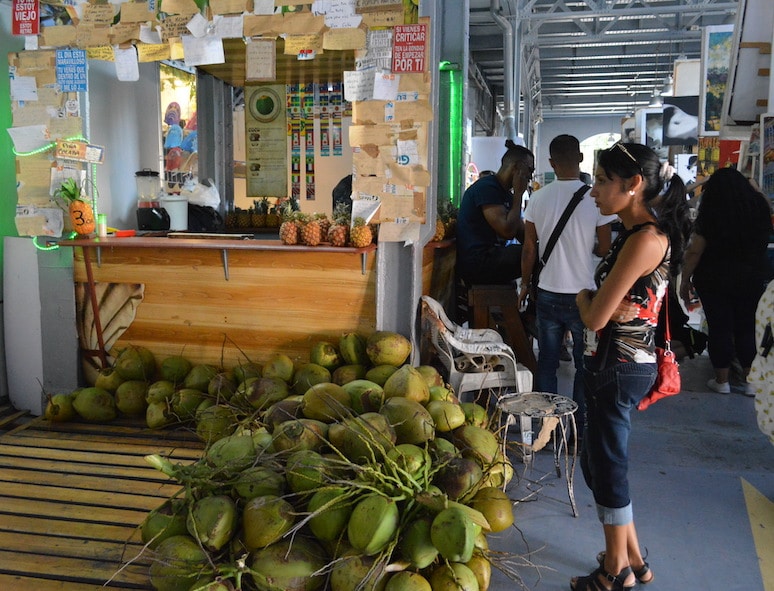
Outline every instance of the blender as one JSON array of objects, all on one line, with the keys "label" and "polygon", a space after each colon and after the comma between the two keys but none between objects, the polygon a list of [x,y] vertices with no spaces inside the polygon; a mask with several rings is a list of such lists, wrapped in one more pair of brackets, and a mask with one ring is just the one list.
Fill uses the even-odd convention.
[{"label": "blender", "polygon": [[170,230],[170,218],[168,213],[161,205],[159,195],[161,191],[159,172],[151,170],[146,168],[135,173],[136,185],[138,196],[137,221],[139,230],[160,231]]}]

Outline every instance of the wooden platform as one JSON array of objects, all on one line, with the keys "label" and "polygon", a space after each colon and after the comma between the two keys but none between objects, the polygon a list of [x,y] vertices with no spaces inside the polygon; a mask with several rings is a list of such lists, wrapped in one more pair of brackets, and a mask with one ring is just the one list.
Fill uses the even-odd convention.
[{"label": "wooden platform", "polygon": [[107,589],[152,589],[148,577],[148,560],[141,560],[120,571],[121,566],[136,556],[141,545],[137,528],[149,512],[175,493],[179,486],[145,463],[144,456],[153,453],[168,455],[174,461],[192,461],[200,458],[202,446],[191,433],[184,430],[151,431],[139,423],[117,422],[106,425],[79,423],[52,424],[38,417],[0,436],[0,590],[59,591],[96,591],[112,578]]}]

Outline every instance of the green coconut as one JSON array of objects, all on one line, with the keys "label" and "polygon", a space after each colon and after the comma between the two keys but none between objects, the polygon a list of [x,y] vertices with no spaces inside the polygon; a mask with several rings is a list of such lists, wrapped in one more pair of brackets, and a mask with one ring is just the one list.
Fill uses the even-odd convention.
[{"label": "green coconut", "polygon": [[398,470],[408,473],[413,478],[417,480],[430,465],[430,457],[428,453],[425,449],[413,444],[407,443],[402,443],[394,447],[387,452],[387,457],[389,461],[396,466]]},{"label": "green coconut", "polygon": [[433,591],[479,591],[478,581],[473,571],[463,563],[455,562],[448,564],[443,564],[434,569],[429,578],[430,583]]},{"label": "green coconut", "polygon": [[148,386],[146,394],[146,403],[161,402],[171,400],[175,392],[175,386],[173,382],[166,380],[160,380],[152,383]]},{"label": "green coconut", "polygon": [[370,368],[366,373],[365,379],[378,384],[383,387],[389,377],[398,370],[398,366],[383,364]]},{"label": "green coconut", "polygon": [[238,523],[238,515],[236,505],[230,497],[223,495],[213,495],[204,497],[196,501],[188,515],[186,524],[189,534],[200,542],[209,551],[216,552],[225,546],[231,539],[236,531]]},{"label": "green coconut", "polygon": [[78,415],[73,406],[73,397],[72,393],[59,393],[50,397],[47,402],[44,412],[44,417],[48,420],[54,422],[64,422],[72,420]]},{"label": "green coconut", "polygon": [[401,397],[388,398],[378,413],[386,417],[389,423],[396,432],[396,443],[405,443],[422,444],[434,438],[435,428],[431,415],[422,404],[410,399]]},{"label": "green coconut", "polygon": [[349,394],[352,408],[356,414],[361,414],[367,412],[377,412],[381,407],[385,398],[383,387],[376,383],[366,379],[358,379],[346,383],[342,385],[345,391]]},{"label": "green coconut", "polygon": [[338,448],[341,453],[351,461],[356,463],[379,462],[387,451],[391,449],[396,441],[396,434],[387,417],[379,413],[368,412],[357,416],[348,418],[343,421],[344,428]]},{"label": "green coconut", "polygon": [[210,380],[220,372],[214,366],[206,364],[198,364],[193,366],[186,376],[182,384],[183,388],[199,390],[201,392],[206,393],[208,390]]},{"label": "green coconut", "polygon": [[433,386],[429,388],[430,401],[436,400],[451,401],[458,401],[452,390],[451,390],[445,386]]},{"label": "green coconut", "polygon": [[318,540],[329,542],[336,541],[345,530],[353,510],[352,502],[345,495],[348,489],[341,487],[332,487],[318,490],[311,497],[307,506],[307,510],[311,515],[309,521],[309,528]]},{"label": "green coconut", "polygon": [[170,537],[178,535],[184,535],[188,533],[186,522],[186,507],[184,503],[176,499],[171,499],[162,504],[159,508],[152,510],[144,519],[140,527],[142,542],[147,545],[154,550],[161,542]]},{"label": "green coconut", "polygon": [[398,333],[387,331],[378,331],[373,333],[368,337],[366,345],[366,352],[373,366],[384,365],[392,365],[398,367],[404,364],[412,350],[411,343],[407,338]]},{"label": "green coconut", "polygon": [[442,432],[449,432],[465,424],[465,413],[460,405],[446,400],[431,400],[425,405],[433,420],[437,431]]},{"label": "green coconut", "polygon": [[291,383],[293,378],[295,369],[292,359],[287,355],[280,353],[272,353],[264,364],[262,370],[262,377],[275,377],[281,379],[287,383]]},{"label": "green coconut", "polygon": [[461,506],[450,506],[439,512],[433,519],[430,532],[433,545],[438,549],[440,555],[445,559],[452,562],[467,562],[472,558],[476,537],[481,530],[480,526],[476,525],[468,514]]},{"label": "green coconut", "polygon": [[207,464],[217,469],[226,468],[232,472],[238,472],[252,465],[255,461],[257,452],[252,435],[241,435],[233,434],[222,438],[212,443],[206,451],[204,456]]},{"label": "green coconut", "polygon": [[350,544],[354,549],[368,556],[373,556],[383,550],[393,539],[398,529],[399,517],[399,510],[395,500],[378,493],[371,493],[360,499],[354,507],[347,526],[347,537]]},{"label": "green coconut", "polygon": [[237,388],[237,384],[233,378],[233,375],[229,372],[218,372],[210,381],[207,388],[207,392],[209,396],[216,399],[231,400]]},{"label": "green coconut", "polygon": [[424,404],[429,401],[429,388],[425,379],[416,368],[408,364],[401,366],[401,367],[388,378],[383,387],[386,398],[401,397],[410,399],[422,404]]},{"label": "green coconut", "polygon": [[351,402],[349,394],[342,386],[329,382],[322,382],[312,385],[303,395],[302,412],[305,417],[329,423],[341,419],[351,414]]},{"label": "green coconut", "polygon": [[429,516],[423,516],[408,523],[403,532],[398,548],[401,556],[414,568],[423,569],[429,566],[434,562],[438,555],[438,549],[433,545],[430,533],[432,520]]},{"label": "green coconut", "polygon": [[156,591],[188,591],[194,581],[202,575],[202,571],[207,569],[207,557],[204,551],[194,539],[187,535],[176,535],[168,538],[161,542],[156,548],[150,568],[150,581]]},{"label": "green coconut", "polygon": [[107,422],[115,419],[117,415],[117,410],[113,394],[100,388],[91,387],[81,389],[75,397],[73,401],[73,407],[80,417],[86,421],[93,422]]},{"label": "green coconut", "polygon": [[343,385],[355,380],[364,379],[367,371],[366,365],[349,364],[351,365],[343,365],[338,367],[333,371],[331,379],[333,383],[344,386]]},{"label": "green coconut", "polygon": [[335,561],[330,578],[330,591],[337,591],[383,591],[389,578],[382,563],[377,564],[375,557],[369,557],[350,549],[343,553],[339,560]]},{"label": "green coconut", "polygon": [[177,384],[181,384],[194,365],[189,360],[179,355],[163,358],[159,368],[159,373],[162,379]]},{"label": "green coconut", "polygon": [[339,340],[338,348],[345,364],[360,365],[368,365],[370,362],[366,350],[366,340],[357,333],[351,332],[342,335]]},{"label": "green coconut", "polygon": [[147,404],[146,399],[148,388],[148,383],[144,381],[130,380],[121,383],[115,391],[114,397],[117,409],[124,415],[133,417],[145,415]]},{"label": "green coconut", "polygon": [[238,384],[243,382],[249,378],[257,377],[261,377],[263,368],[259,363],[249,361],[244,363],[240,363],[233,367],[231,372],[234,381]]},{"label": "green coconut", "polygon": [[343,363],[343,359],[336,347],[333,343],[326,341],[318,341],[313,343],[310,352],[310,362],[324,367],[330,371],[332,371]]},{"label": "green coconut", "polygon": [[262,466],[254,466],[241,471],[238,475],[234,484],[233,489],[236,495],[245,500],[249,500],[261,496],[273,495],[274,496],[282,496],[285,492],[287,483],[284,475],[268,467]]},{"label": "green coconut", "polygon": [[488,425],[489,418],[486,409],[482,406],[474,402],[464,402],[460,405],[465,414],[466,422],[471,425],[484,428]]},{"label": "green coconut", "polygon": [[294,375],[292,387],[292,392],[298,395],[303,395],[309,388],[315,384],[331,381],[331,374],[328,369],[320,365],[312,363],[307,363],[298,368]]},{"label": "green coconut", "polygon": [[420,365],[415,368],[425,380],[429,388],[436,387],[444,387],[444,380],[442,376],[436,368],[430,365]]},{"label": "green coconut", "polygon": [[95,387],[101,388],[110,392],[115,392],[118,387],[124,380],[120,373],[113,367],[104,368],[99,371],[96,377],[94,384]]},{"label": "green coconut", "polygon": [[171,401],[172,403],[172,412],[182,421],[194,418],[199,405],[204,400],[205,396],[201,390],[192,388],[182,388],[174,393]]},{"label": "green coconut", "polygon": [[285,471],[285,475],[289,489],[295,493],[305,493],[316,489],[325,484],[328,462],[321,454],[316,451],[308,449],[303,449],[292,453],[287,459]]},{"label": "green coconut", "polygon": [[267,409],[262,418],[267,429],[271,434],[276,429],[278,425],[292,419],[302,418],[302,410],[303,396],[289,396],[289,397],[275,403]]},{"label": "green coconut", "polygon": [[245,504],[242,515],[243,533],[242,538],[246,548],[251,551],[268,546],[276,542],[291,529],[295,522],[295,516],[293,506],[283,498],[271,494],[253,498]]},{"label": "green coconut", "polygon": [[119,352],[114,365],[115,369],[124,380],[139,380],[151,382],[154,377],[156,372],[156,366],[155,359],[151,351],[145,347],[134,345],[130,345]]},{"label": "green coconut", "polygon": [[433,591],[429,581],[419,573],[407,571],[401,571],[393,575],[386,584],[385,591]]},{"label": "green coconut", "polygon": [[453,457],[446,462],[435,475],[433,483],[452,499],[455,500],[462,498],[473,490],[480,482],[483,476],[483,471],[478,462],[471,458],[459,457]]},{"label": "green coconut", "polygon": [[289,540],[284,540],[255,552],[250,563],[250,575],[258,591],[317,591],[324,586],[327,576],[323,571],[328,561],[328,555],[319,544],[308,538],[296,536]]},{"label": "green coconut", "polygon": [[456,446],[464,456],[471,457],[480,463],[482,467],[488,467],[493,464],[500,454],[500,444],[496,436],[489,430],[485,428],[472,425],[464,425],[453,431],[453,436],[452,440]]},{"label": "green coconut", "polygon": [[254,408],[258,410],[263,410],[267,409],[272,405],[288,397],[290,392],[288,385],[284,380],[276,377],[257,377],[249,381],[244,382],[243,394],[248,403]]},{"label": "green coconut", "polygon": [[235,421],[232,409],[230,407],[221,405],[213,405],[202,409],[198,407],[195,416],[197,436],[208,445],[234,432],[235,428]]},{"label": "green coconut", "polygon": [[513,503],[508,496],[501,488],[491,487],[484,487],[477,491],[470,503],[473,508],[483,514],[490,526],[490,532],[495,533],[505,530],[514,524]]},{"label": "green coconut", "polygon": [[477,581],[479,590],[482,591],[486,591],[490,585],[492,569],[492,565],[490,561],[485,555],[478,551],[474,550],[474,554],[470,561],[466,562],[465,564],[473,573]]},{"label": "green coconut", "polygon": [[272,447],[278,452],[288,452],[306,449],[311,450],[321,450],[326,443],[327,425],[320,421],[314,419],[302,418],[289,420],[278,425],[273,432]]},{"label": "green coconut", "polygon": [[155,402],[151,402],[147,405],[145,413],[146,421],[147,426],[151,429],[160,429],[174,422],[175,420],[168,402],[164,401],[159,401]]}]

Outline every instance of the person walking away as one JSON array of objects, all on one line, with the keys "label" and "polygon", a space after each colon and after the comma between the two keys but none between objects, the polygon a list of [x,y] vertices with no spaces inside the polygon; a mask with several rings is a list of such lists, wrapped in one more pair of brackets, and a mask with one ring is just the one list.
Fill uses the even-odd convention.
[{"label": "person walking away", "polygon": [[[603,215],[619,215],[624,230],[616,238],[610,251],[599,264],[595,273],[596,290],[582,289],[575,299],[585,326],[586,349],[584,358],[587,420],[581,455],[581,465],[585,481],[593,493],[605,540],[605,550],[597,556],[600,566],[589,575],[572,578],[570,588],[579,591],[620,590],[633,588],[635,582],[648,583],[655,577],[642,555],[635,526],[628,477],[628,440],[631,427],[631,413],[650,390],[657,376],[654,334],[660,306],[666,294],[669,280],[679,273],[684,246],[690,231],[684,183],[668,164],[662,165],[657,154],[650,148],[641,144],[620,142],[599,154],[591,196]],[[635,313],[621,313],[622,302],[628,302]]]},{"label": "person walking away", "polygon": [[755,314],[757,304],[771,275],[771,267],[767,257],[768,242],[772,231],[771,208],[767,198],[755,188],[742,173],[732,168],[721,168],[712,174],[704,185],[692,235],[686,252],[680,287],[680,296],[690,311],[697,307],[696,294],[704,311],[708,328],[708,353],[715,374],[707,383],[708,388],[722,394],[730,394],[729,370],[735,356],[742,368],[741,385],[742,393],[754,397],[754,391],[746,380],[756,351],[755,338]]},{"label": "person walking away", "polygon": [[[536,309],[537,335],[539,347],[538,365],[535,386],[537,391],[558,393],[557,372],[567,330],[571,333],[575,375],[571,397],[578,405],[578,437],[582,437],[583,418],[585,410],[583,375],[584,327],[574,298],[580,290],[594,288],[595,255],[600,257],[607,253],[611,244],[611,223],[618,217],[602,215],[590,197],[585,195],[571,213],[540,274]],[[550,163],[556,174],[556,180],[532,194],[524,213],[525,234],[522,252],[522,278],[518,304],[523,305],[529,293],[536,261],[543,258],[548,241],[576,191],[587,186],[580,179],[580,164],[583,158],[578,139],[570,135],[562,134],[553,139],[549,145]]]},{"label": "person walking away", "polygon": [[510,239],[523,240],[524,226],[522,218],[522,198],[529,185],[534,169],[534,156],[530,150],[508,139],[505,143],[506,151],[501,160],[501,166],[495,174],[481,177],[466,190],[461,201],[457,220],[456,243],[457,256],[456,273],[468,284],[508,284],[521,277],[521,244],[506,244]]}]

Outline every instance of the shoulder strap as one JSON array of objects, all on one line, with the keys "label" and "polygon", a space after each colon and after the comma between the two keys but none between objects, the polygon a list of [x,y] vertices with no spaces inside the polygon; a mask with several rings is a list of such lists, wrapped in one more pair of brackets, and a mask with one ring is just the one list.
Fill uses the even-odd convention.
[{"label": "shoulder strap", "polygon": [[541,258],[542,265],[545,266],[550,255],[554,247],[570,216],[574,210],[590,188],[590,186],[585,184],[575,192],[573,196],[556,225],[547,243],[543,254]]}]

